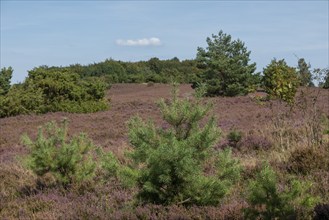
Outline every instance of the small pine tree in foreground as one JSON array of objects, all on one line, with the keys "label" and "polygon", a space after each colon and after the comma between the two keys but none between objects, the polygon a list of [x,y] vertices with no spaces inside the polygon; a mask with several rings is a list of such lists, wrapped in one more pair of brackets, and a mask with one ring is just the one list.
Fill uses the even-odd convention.
[{"label": "small pine tree in foreground", "polygon": [[268,165],[264,165],[261,171],[256,176],[255,180],[250,181],[247,200],[250,206],[246,211],[245,214],[246,219],[295,219],[298,213],[298,209],[302,208],[301,215],[309,214],[317,201],[317,198],[311,197],[307,192],[310,186],[301,182],[296,180],[292,180],[288,187],[280,187],[275,171]]},{"label": "small pine tree in foreground", "polygon": [[38,176],[42,177],[47,174],[51,175],[55,178],[56,182],[65,186],[74,183],[79,183],[93,177],[95,173],[96,164],[93,159],[95,147],[85,134],[80,134],[69,139],[67,132],[67,120],[64,120],[59,128],[55,122],[51,122],[40,128],[39,129],[37,137],[33,142],[27,135],[23,136],[23,143],[31,149],[27,161],[28,161],[28,165]]},{"label": "small pine tree in foreground", "polygon": [[[200,126],[200,122],[207,114],[211,108],[210,104],[203,105],[201,97],[204,93],[203,87],[196,92],[194,99],[182,99],[178,98],[178,89],[174,86],[172,93],[172,99],[169,103],[164,100],[159,101],[159,105],[162,116],[166,124],[164,127],[156,127],[152,121],[145,122],[139,117],[133,117],[129,122],[129,140],[134,149],[131,156],[136,166],[139,167],[139,174],[137,179],[140,189],[138,196],[141,201],[159,204],[180,204],[215,205],[219,203],[223,197],[227,194],[234,183],[239,177],[240,171],[240,167],[237,161],[231,158],[231,153],[229,149],[222,152],[216,152],[213,148],[219,138],[221,133],[217,125],[214,117],[210,117],[204,126]],[[210,161],[215,161],[212,167],[216,167],[216,171],[214,175],[206,175],[204,172],[205,164]]]}]

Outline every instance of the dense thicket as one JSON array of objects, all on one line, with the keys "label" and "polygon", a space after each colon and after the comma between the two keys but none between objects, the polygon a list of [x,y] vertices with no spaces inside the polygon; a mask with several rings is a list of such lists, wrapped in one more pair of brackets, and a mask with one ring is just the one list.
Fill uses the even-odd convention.
[{"label": "dense thicket", "polygon": [[131,62],[116,61],[112,59],[107,59],[101,62],[87,65],[74,64],[67,67],[40,67],[46,70],[63,70],[76,73],[83,77],[100,77],[105,82],[109,84],[114,83],[146,83],[150,82],[159,83],[170,83],[174,81],[181,83],[190,83],[196,80],[196,76],[201,70],[197,68],[196,61],[192,60],[187,60],[181,61],[176,57],[169,60],[161,60],[154,57],[147,61]]},{"label": "dense thicket", "polygon": [[108,104],[104,97],[105,95],[106,84],[100,81],[100,79],[87,77],[83,79],[76,73],[63,69],[49,68],[41,67],[30,70],[27,79],[22,83],[11,86],[4,95],[0,95],[0,117],[6,117],[20,114],[39,113],[53,112],[58,111],[83,113],[88,112],[94,112],[107,109],[108,108]]}]

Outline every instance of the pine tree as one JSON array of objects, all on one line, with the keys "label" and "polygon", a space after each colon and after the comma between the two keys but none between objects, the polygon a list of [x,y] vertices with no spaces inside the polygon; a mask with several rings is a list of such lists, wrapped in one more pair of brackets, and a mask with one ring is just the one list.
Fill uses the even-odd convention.
[{"label": "pine tree", "polygon": [[[240,40],[232,40],[231,35],[225,34],[222,30],[216,35],[212,35],[212,39],[207,37],[208,48],[204,49],[199,47],[198,50],[196,59],[200,68],[204,69],[204,74],[201,75],[201,81],[207,84],[207,95],[212,96],[216,96],[221,95],[230,96],[243,95],[248,93],[252,88],[256,86],[258,76],[253,74],[256,69],[256,63],[249,63],[250,59],[249,57],[251,52],[247,50],[245,44]],[[195,83],[194,86],[198,86]]]},{"label": "pine tree", "polygon": [[[159,103],[160,110],[163,118],[167,123],[166,128],[159,128],[151,121],[145,122],[139,117],[133,117],[129,122],[129,140],[134,149],[131,156],[138,167],[140,167],[138,182],[141,189],[138,196],[142,201],[161,204],[175,204],[180,203],[189,204],[214,205],[219,203],[239,176],[239,166],[237,161],[233,160],[229,150],[224,152],[216,153],[213,148],[214,144],[218,141],[221,133],[217,125],[214,116],[210,118],[202,128],[199,122],[204,118],[211,108],[210,104],[203,105],[201,97],[204,92],[201,88],[198,90],[193,100],[178,98],[178,90],[175,86],[172,93],[172,101],[169,103],[162,99]],[[217,174],[213,176],[206,176],[203,170],[207,160],[215,155]]]},{"label": "pine tree", "polygon": [[93,177],[95,173],[96,164],[93,157],[95,152],[95,147],[85,134],[81,134],[77,136],[73,136],[69,141],[67,131],[67,120],[64,120],[59,128],[55,122],[47,123],[44,127],[40,127],[35,141],[31,140],[27,135],[23,136],[23,143],[30,148],[30,153],[27,159],[29,167],[39,176],[42,177],[47,174],[53,175],[57,183],[67,186],[73,183],[79,183]]},{"label": "pine tree", "polygon": [[2,68],[0,72],[0,96],[2,95],[6,95],[8,92],[11,86],[12,85],[10,85],[13,72],[12,66],[7,68]]},{"label": "pine tree", "polygon": [[310,64],[308,64],[306,63],[304,58],[300,58],[298,61],[298,66],[297,71],[301,87],[302,86],[314,86],[313,82],[312,81],[312,75],[310,69],[311,68]]},{"label": "pine tree", "polygon": [[247,200],[250,206],[245,213],[245,217],[248,219],[263,219],[267,220],[276,219],[286,219],[297,218],[297,207],[302,207],[304,212],[310,211],[317,202],[317,198],[311,197],[307,192],[310,186],[297,180],[292,180],[289,185],[280,190],[279,187],[279,183],[275,171],[267,164],[265,164],[260,172],[256,176],[255,180],[250,181],[249,184],[248,195]]}]

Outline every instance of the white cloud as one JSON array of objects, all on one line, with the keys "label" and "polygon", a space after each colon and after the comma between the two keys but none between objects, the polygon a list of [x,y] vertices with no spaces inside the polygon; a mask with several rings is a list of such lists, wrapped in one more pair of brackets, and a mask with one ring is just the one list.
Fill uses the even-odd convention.
[{"label": "white cloud", "polygon": [[151,37],[153,38],[146,38],[134,40],[124,40],[120,39],[116,40],[116,44],[122,46],[157,46],[161,45],[161,42],[159,38]]}]

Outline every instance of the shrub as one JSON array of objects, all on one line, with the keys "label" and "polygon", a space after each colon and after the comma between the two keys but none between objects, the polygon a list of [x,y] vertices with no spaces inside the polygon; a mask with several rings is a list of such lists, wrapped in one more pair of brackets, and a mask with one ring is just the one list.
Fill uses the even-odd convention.
[{"label": "shrub", "polygon": [[102,170],[104,173],[105,178],[116,176],[118,175],[119,163],[119,162],[112,152],[110,152],[104,153],[102,150],[98,149],[99,153],[97,154],[101,155],[100,166]]},{"label": "shrub", "polygon": [[299,80],[295,69],[287,65],[284,59],[277,61],[275,58],[263,71],[264,76],[263,79],[263,83],[266,91],[271,97],[278,98],[291,104],[294,100],[295,94],[297,90],[299,84]]},{"label": "shrub", "polygon": [[11,80],[13,71],[12,67],[7,67],[9,68],[2,68],[0,71],[0,96],[5,95],[7,94],[11,86],[10,85]]},{"label": "shrub", "polygon": [[67,120],[64,120],[59,128],[55,122],[47,123],[44,127],[40,127],[38,133],[36,140],[32,141],[27,135],[23,136],[23,143],[30,148],[30,153],[27,159],[28,166],[40,177],[44,177],[46,174],[54,177],[57,183],[63,184],[64,186],[68,186],[69,184],[82,182],[93,177],[95,172],[96,164],[94,160],[94,155],[95,147],[85,134],[81,133],[80,135],[74,136],[70,139],[68,139],[67,128]]},{"label": "shrub", "polygon": [[81,113],[94,112],[107,109],[108,105],[107,100],[104,100],[106,85],[98,79],[93,79],[89,78],[85,79],[81,79],[79,75],[65,70],[60,71],[51,69],[44,67],[40,67],[32,70],[24,83],[12,86],[5,96],[0,96],[0,117],[6,117],[20,114],[41,113],[60,111]]},{"label": "shrub", "polygon": [[[229,190],[235,180],[239,179],[240,167],[237,162],[232,158],[229,150],[218,153],[214,152],[213,147],[220,135],[220,132],[213,117],[210,118],[204,127],[200,127],[199,122],[209,112],[211,105],[201,105],[201,98],[202,90],[198,90],[194,100],[182,99],[178,99],[178,90],[174,87],[172,101],[168,104],[162,99],[159,104],[163,119],[169,124],[169,129],[158,128],[150,121],[146,123],[139,117],[133,117],[129,122],[129,140],[134,149],[130,156],[139,169],[139,174],[137,180],[141,189],[138,196],[142,201],[147,202],[161,204],[185,204],[215,205],[219,203]],[[207,160],[212,161],[210,157],[215,157],[216,164],[213,164],[217,170],[216,175],[205,175],[204,170],[205,164]]]},{"label": "shrub", "polygon": [[8,201],[15,199],[18,197],[25,191],[31,190],[35,188],[35,176],[31,171],[24,168],[20,165],[17,165],[1,163],[0,166],[0,183],[1,187],[0,194],[0,200],[3,204],[2,205]]},{"label": "shrub", "polygon": [[130,188],[135,186],[138,173],[136,170],[129,167],[121,164],[112,152],[108,152],[106,153],[99,149],[98,148],[98,153],[101,157],[100,162],[100,169],[102,173],[105,180],[106,181],[108,181],[110,177],[111,178],[116,178],[121,183],[123,187]]},{"label": "shrub", "polygon": [[268,149],[272,148],[273,144],[270,140],[265,137],[259,136],[252,134],[246,135],[248,136],[243,137],[241,141],[239,141],[238,145],[239,149],[248,151],[253,150],[270,150]]},{"label": "shrub", "polygon": [[292,217],[296,217],[297,213],[297,209],[300,207],[304,208],[303,213],[307,212],[311,210],[311,209],[317,201],[317,199],[309,195],[307,191],[310,187],[309,185],[300,182],[296,180],[291,181],[288,187],[284,187],[281,191],[280,189],[276,174],[272,168],[268,165],[264,165],[260,173],[257,174],[255,180],[250,181],[247,200],[250,206],[250,207],[245,210],[245,217],[249,219],[288,219]]},{"label": "shrub", "polygon": [[24,84],[20,84],[18,85],[13,85],[5,96],[0,96],[0,117],[7,117],[21,114],[25,114],[36,113],[34,114],[42,113],[46,111],[46,107],[44,104],[44,97],[41,89],[37,89],[30,85]]},{"label": "shrub", "polygon": [[241,131],[238,131],[234,129],[232,131],[231,130],[227,136],[228,142],[229,142],[229,146],[233,147],[233,148],[237,147],[238,143],[241,141],[242,137],[243,136]]},{"label": "shrub", "polygon": [[46,111],[56,111],[79,112],[93,112],[99,110],[104,110],[108,108],[104,99],[106,85],[99,80],[94,79],[84,80],[80,79],[79,75],[68,71],[53,71],[41,68],[36,68],[29,72],[29,76],[25,83],[33,85],[36,89],[40,89],[42,91],[44,98],[44,104],[46,107]]},{"label": "shrub", "polygon": [[288,171],[289,171],[296,174],[302,174],[304,175],[312,173],[315,171],[322,169],[329,171],[329,151],[325,149],[322,147],[315,148],[309,147],[304,147],[302,148],[298,148],[294,151],[291,154],[287,162]]}]

